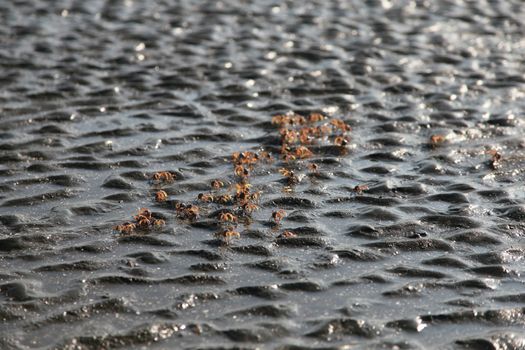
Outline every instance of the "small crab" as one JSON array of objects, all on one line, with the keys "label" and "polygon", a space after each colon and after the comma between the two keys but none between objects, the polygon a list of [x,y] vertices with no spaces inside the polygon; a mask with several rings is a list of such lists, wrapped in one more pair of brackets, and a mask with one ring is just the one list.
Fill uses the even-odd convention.
[{"label": "small crab", "polygon": [[496,150],[492,149],[485,152],[490,155],[491,155],[491,159],[490,164],[493,169],[496,169],[501,166],[500,162],[502,158],[502,155]]},{"label": "small crab", "polygon": [[237,165],[234,169],[234,174],[237,176],[241,177],[245,177],[249,176],[249,170],[245,168],[245,167],[241,165]]},{"label": "small crab", "polygon": [[259,157],[256,153],[247,151],[245,152],[237,152],[233,153],[232,158],[232,160],[235,165],[248,164],[252,164],[256,163],[259,159]]},{"label": "small crab", "polygon": [[253,201],[257,201],[259,200],[262,193],[262,191],[258,191],[256,192],[255,192],[249,195],[249,199]]},{"label": "small crab", "polygon": [[252,187],[252,185],[248,183],[239,183],[235,184],[235,189],[237,194],[242,193],[248,193],[250,188]]},{"label": "small crab", "polygon": [[136,225],[132,223],[127,223],[119,225],[113,227],[113,229],[121,233],[128,234],[132,233],[136,227]]},{"label": "small crab", "polygon": [[179,217],[188,219],[192,220],[196,219],[199,215],[200,211],[200,209],[198,206],[190,204],[187,205],[183,203],[178,203],[175,205],[175,209]]},{"label": "small crab", "polygon": [[347,137],[343,136],[337,136],[336,138],[335,136],[334,143],[335,145],[343,147],[347,145],[348,145],[349,141]]},{"label": "small crab", "polygon": [[351,131],[351,129],[350,125],[349,125],[342,120],[338,119],[334,119],[329,123],[332,125],[336,128],[342,130],[340,131],[346,132]]},{"label": "small crab", "polygon": [[223,212],[219,214],[219,220],[222,222],[231,222],[236,223],[238,222],[238,218],[234,215],[231,213],[227,212]]},{"label": "small crab", "polygon": [[206,203],[213,202],[215,199],[214,195],[208,194],[199,193],[198,195],[198,199],[203,202]]},{"label": "small crab", "polygon": [[284,122],[285,115],[276,115],[272,117],[271,123],[275,125],[282,125]]},{"label": "small crab", "polygon": [[293,144],[297,142],[299,137],[298,132],[294,130],[288,129],[281,129],[280,132],[281,136],[281,140],[283,144]]},{"label": "small crab", "polygon": [[279,224],[282,219],[286,216],[287,216],[287,214],[284,210],[280,209],[279,210],[272,212],[271,218],[275,221],[275,223]]},{"label": "small crab", "polygon": [[285,186],[282,188],[282,192],[285,193],[292,193],[294,191],[293,187],[289,186]]},{"label": "small crab", "polygon": [[286,177],[291,177],[295,176],[294,171],[286,168],[280,168],[279,171],[280,174]]},{"label": "small crab", "polygon": [[152,218],[152,214],[150,210],[146,208],[141,208],[140,210],[139,208],[138,214],[134,216],[134,218],[137,222],[141,220],[142,219],[146,219],[150,220]]},{"label": "small crab", "polygon": [[242,205],[242,210],[243,208],[244,212],[249,214],[253,212],[254,211],[260,209],[258,208],[260,207],[255,204],[247,202]]},{"label": "small crab", "polygon": [[304,127],[299,130],[299,142],[302,144],[310,144],[312,143],[314,139],[313,135],[315,131],[315,129],[314,128]]},{"label": "small crab", "polygon": [[318,172],[319,170],[319,165],[315,163],[311,163],[308,165],[308,169],[312,172]]},{"label": "small crab", "polygon": [[362,185],[356,185],[353,189],[354,192],[360,194],[365,191],[369,189],[370,188],[366,185],[364,184]]},{"label": "small crab", "polygon": [[166,182],[170,183],[174,181],[175,177],[175,175],[169,172],[163,171],[161,172],[157,172],[152,176],[153,180],[158,181]]},{"label": "small crab", "polygon": [[235,197],[237,201],[237,202],[241,203],[245,203],[248,199],[249,197],[249,193],[247,192],[239,192],[241,193],[236,193]]},{"label": "small crab", "polygon": [[430,143],[432,146],[436,146],[442,143],[446,140],[446,137],[443,135],[435,134],[437,135],[431,135],[430,139]]},{"label": "small crab", "polygon": [[318,113],[312,113],[309,115],[308,122],[311,123],[315,123],[324,120],[325,118],[322,114]]},{"label": "small crab", "polygon": [[157,228],[161,227],[165,225],[165,220],[159,219],[155,219],[152,224],[153,226]]},{"label": "small crab", "polygon": [[215,234],[218,237],[228,239],[236,237],[240,237],[240,233],[236,231],[235,231],[233,227],[228,227],[228,228]]},{"label": "small crab", "polygon": [[315,133],[317,137],[322,137],[323,135],[327,135],[331,133],[332,132],[332,128],[328,125],[322,125],[315,128]]},{"label": "small crab", "polygon": [[301,179],[291,170],[284,168],[279,169],[279,171],[281,174],[287,178],[288,185],[291,186],[295,185],[299,183]]},{"label": "small crab", "polygon": [[149,227],[152,222],[150,218],[147,218],[143,216],[140,216],[140,217],[136,219],[138,227],[145,228]]},{"label": "small crab", "polygon": [[186,208],[185,213],[188,218],[192,219],[196,219],[198,216],[200,212],[200,208],[198,206],[194,205],[190,205],[190,206]]},{"label": "small crab", "polygon": [[298,158],[303,159],[312,157],[313,153],[308,148],[304,146],[299,146],[295,151],[295,156]]},{"label": "small crab", "polygon": [[273,160],[273,158],[270,153],[269,153],[265,151],[261,151],[259,154],[259,158],[268,162],[272,162]]},{"label": "small crab", "polygon": [[222,204],[231,204],[232,200],[233,202],[233,197],[229,194],[225,194],[216,197],[216,202]]},{"label": "small crab", "polygon": [[277,238],[292,238],[297,237],[297,234],[293,233],[295,232],[289,231],[284,231],[284,232],[280,234]]},{"label": "small crab", "polygon": [[282,158],[284,161],[288,163],[288,162],[292,162],[296,160],[298,158],[293,154],[289,153],[285,153]]},{"label": "small crab", "polygon": [[224,184],[222,181],[216,179],[211,182],[211,187],[216,190],[220,189],[221,188],[225,185]]},{"label": "small crab", "polygon": [[155,193],[155,200],[158,202],[163,202],[167,200],[168,199],[168,195],[164,190],[160,190]]}]

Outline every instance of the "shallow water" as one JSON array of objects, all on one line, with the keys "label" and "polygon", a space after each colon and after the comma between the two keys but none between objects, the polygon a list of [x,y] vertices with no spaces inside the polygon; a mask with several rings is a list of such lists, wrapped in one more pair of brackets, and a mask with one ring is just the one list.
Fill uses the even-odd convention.
[{"label": "shallow water", "polygon": [[[521,1],[221,1],[48,1],[5,1],[0,4],[0,252],[0,345],[1,349],[200,348],[337,348],[345,345],[360,349],[525,349],[524,232],[525,127],[523,122],[525,75],[525,4]],[[242,150],[277,149],[279,140],[270,116],[288,111],[324,113],[352,124],[351,143],[344,154],[330,146],[318,147],[313,160],[321,166],[318,174],[306,174],[304,161],[297,162],[298,173],[307,175],[290,193],[284,192],[279,162],[258,167],[250,177],[255,189],[264,191],[251,225],[238,227],[242,237],[221,245],[214,237],[217,204],[202,205],[200,219],[193,223],[175,217],[174,201],[193,202],[215,177],[234,184],[230,154]],[[148,207],[166,220],[166,227],[146,234],[117,235],[111,227],[126,221],[141,207]],[[150,174],[163,170],[175,172],[177,181],[164,187],[171,200],[155,205]],[[279,228],[270,226],[270,213],[278,207],[289,212]],[[488,150],[499,150],[503,159],[493,168]],[[276,239],[282,230],[294,230],[297,238]],[[444,135],[445,141],[436,146],[429,145],[431,135]],[[360,195],[351,190],[360,183],[370,188]]]}]

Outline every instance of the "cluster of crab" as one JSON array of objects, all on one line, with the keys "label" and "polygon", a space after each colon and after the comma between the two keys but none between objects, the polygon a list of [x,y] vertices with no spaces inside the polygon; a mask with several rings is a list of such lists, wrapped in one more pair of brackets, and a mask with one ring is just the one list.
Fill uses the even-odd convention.
[{"label": "cluster of crab", "polygon": [[224,183],[220,180],[212,180],[211,185],[212,191],[208,193],[200,193],[197,198],[204,203],[213,203],[225,206],[233,206],[233,208],[224,208],[218,213],[217,221],[221,227],[220,231],[216,233],[216,237],[227,239],[241,236],[236,227],[240,222],[247,224],[251,222],[251,216],[253,212],[259,209],[258,202],[262,191],[252,191],[252,185],[249,181],[249,177],[256,164],[260,162],[272,162],[273,160],[269,153],[262,151],[258,153],[249,151],[246,152],[235,152],[232,156],[233,171],[236,181],[234,185],[229,187],[232,193],[220,193],[219,191],[224,187]]},{"label": "cluster of crab", "polygon": [[[137,215],[133,216],[135,222],[126,222],[126,223],[114,226],[113,229],[118,232],[124,234],[132,234],[136,229],[147,230],[154,228],[158,228],[165,225],[165,221],[162,219],[154,218],[151,211],[146,208],[141,208]],[[163,202],[168,200],[168,194],[159,187],[163,184],[175,182],[175,174],[165,171],[161,172],[157,172],[152,175],[151,180],[156,189],[155,194],[155,200],[158,202]]]},{"label": "cluster of crab", "polygon": [[165,221],[159,218],[155,218],[150,210],[146,208],[142,208],[138,211],[137,215],[133,216],[135,222],[128,222],[115,226],[114,230],[124,234],[131,234],[137,229],[147,230],[153,228],[157,228],[161,227],[165,225]]},{"label": "cluster of crab", "polygon": [[[307,117],[294,113],[290,113],[283,115],[277,115],[272,118],[272,124],[278,125],[280,137],[281,135],[280,156],[287,165],[296,160],[302,160],[311,158],[314,154],[309,146],[320,143],[324,140],[328,140],[335,145],[341,148],[341,153],[345,154],[345,148],[348,144],[350,140],[348,134],[351,130],[351,126],[341,119],[330,119],[319,113],[312,113]],[[283,192],[291,192],[293,186],[298,184],[303,178],[295,173],[297,172],[288,166],[279,169],[280,174],[284,176],[287,182]],[[307,167],[310,172],[314,174],[319,172],[319,166],[315,163],[309,163]],[[356,192],[361,192],[367,188],[365,184],[360,186],[355,187]]]},{"label": "cluster of crab", "polygon": [[155,202],[164,202],[168,200],[168,196],[167,192],[160,187],[164,184],[168,184],[173,183],[176,177],[173,173],[165,171],[157,172],[153,174],[152,178],[153,184],[156,189],[155,194]]},{"label": "cluster of crab", "polygon": [[218,193],[224,186],[224,182],[219,180],[213,180],[211,183],[211,192],[207,193],[199,193],[197,199],[204,203],[214,203],[222,205],[233,205],[235,202],[235,198],[229,193]]},{"label": "cluster of crab", "polygon": [[[487,149],[484,153],[490,156],[490,161],[489,159],[488,164],[492,170],[497,170],[501,168],[503,161],[507,160],[504,159],[502,154],[498,150],[494,149]],[[447,140],[447,136],[440,134],[432,134],[429,139],[429,145],[433,150],[445,144]]]},{"label": "cluster of crab", "polygon": [[[252,221],[252,213],[259,209],[258,203],[262,191],[253,191],[249,178],[258,163],[271,163],[275,160],[267,151],[255,152],[247,151],[233,153],[232,157],[233,173],[235,180],[234,184],[225,192],[221,192],[225,186],[223,181],[216,179],[211,182],[211,190],[207,193],[200,193],[197,197],[198,201],[205,204],[214,204],[223,206],[218,215],[217,220],[222,229],[215,235],[220,238],[227,239],[241,236],[237,230],[239,223],[248,224]],[[308,146],[327,140],[343,149],[348,144],[349,140],[347,133],[351,131],[351,127],[341,119],[329,119],[320,113],[313,113],[306,117],[293,113],[283,115],[277,115],[272,118],[272,124],[277,125],[281,136],[280,149],[280,158],[289,166],[291,162],[311,158],[314,154]],[[143,207],[135,217],[135,222],[116,226],[115,230],[124,233],[131,233],[137,228],[146,229],[165,225],[163,220],[153,218],[150,211]],[[152,179],[155,190],[155,202],[164,202],[168,200],[168,193],[162,189],[162,185],[174,182],[175,174],[165,171],[154,173]],[[196,204],[177,202],[175,206],[176,215],[181,219],[193,221],[198,220],[200,213],[200,208]],[[287,179],[288,185],[285,189],[292,191],[291,187],[299,183],[301,178],[288,166],[278,170]],[[282,210],[272,211],[271,220],[278,226],[287,213]],[[314,163],[308,163],[308,169],[316,174],[320,168]],[[285,231],[278,237],[285,238],[295,237],[295,232]],[[367,189],[366,185],[357,186],[354,190],[359,193]]]},{"label": "cluster of crab", "polygon": [[348,134],[351,130],[350,125],[340,119],[332,119],[328,121],[327,117],[319,113],[312,113],[307,117],[294,113],[282,115],[277,115],[272,118],[272,124],[279,126],[279,133],[281,137],[281,144],[280,153],[283,160],[290,161],[301,159],[311,158],[314,154],[307,146],[317,143],[321,140],[326,139],[330,140],[334,145],[342,147],[347,146],[349,142]]},{"label": "cluster of crab", "polygon": [[[306,117],[294,113],[285,115],[280,115],[272,117],[272,124],[279,125],[279,134],[281,135],[280,156],[285,163],[310,158],[315,154],[307,147],[325,138],[333,138],[333,142],[338,146],[343,147],[347,145],[349,141],[347,134],[352,128],[341,119],[335,119],[328,122],[326,117],[318,113],[313,113]],[[234,210],[222,210],[218,217],[218,222],[224,228],[215,235],[222,238],[240,237],[240,233],[235,229],[239,222],[250,223],[252,212],[259,209],[258,202],[261,192],[253,191],[249,179],[251,174],[258,163],[265,162],[271,163],[275,160],[267,151],[258,152],[237,152],[232,155],[233,171],[237,181],[234,186],[235,191],[234,195],[221,195],[213,193],[199,194],[199,200],[208,203],[212,202],[217,203],[234,205]],[[298,183],[300,179],[292,169],[282,168],[278,171],[287,178],[289,187]],[[272,212],[271,219],[278,226],[287,213],[280,209]],[[290,231],[285,231],[277,237],[282,238],[295,238],[296,234]],[[220,180],[214,180],[211,185],[214,190],[219,190],[224,185]],[[318,172],[319,166],[314,163],[310,163],[307,168],[313,172]],[[364,190],[363,186],[358,190]]]},{"label": "cluster of crab", "polygon": [[[237,152],[232,155],[232,161],[234,168],[234,174],[238,180],[234,186],[235,192],[233,198],[235,207],[234,211],[221,211],[218,218],[219,223],[223,225],[223,229],[215,235],[224,238],[238,237],[241,235],[235,229],[239,221],[243,221],[245,224],[251,222],[251,215],[255,210],[259,209],[258,202],[262,191],[252,191],[252,186],[249,180],[250,175],[254,170],[256,165],[262,162],[271,163],[275,160],[269,153],[262,151],[258,153],[246,151],[248,152]],[[280,209],[272,212],[271,219],[278,227],[282,219],[287,215],[284,210]],[[296,234],[290,231],[284,231],[277,238],[289,238],[296,237]],[[303,152],[309,152],[309,150],[303,150]],[[290,178],[295,175],[289,174]],[[301,152],[300,146],[298,151]]]}]

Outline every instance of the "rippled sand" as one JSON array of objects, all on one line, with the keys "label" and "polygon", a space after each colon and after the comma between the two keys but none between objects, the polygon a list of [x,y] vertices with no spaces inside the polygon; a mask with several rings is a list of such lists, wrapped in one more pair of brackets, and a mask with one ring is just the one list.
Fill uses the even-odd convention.
[{"label": "rippled sand", "polygon": [[[359,349],[525,349],[524,267],[525,73],[525,4],[521,1],[241,1],[3,1],[0,8],[0,349],[169,349],[173,348],[228,349],[238,348],[329,349],[347,346]],[[317,112],[346,121],[354,128],[344,152],[326,142],[313,147],[314,158],[292,162],[301,181],[290,190],[278,169],[288,165],[280,161],[257,166],[250,176],[253,189],[263,191],[251,225],[238,225],[239,237],[224,242],[214,236],[219,227],[215,218],[224,205],[199,203],[196,195],[210,191],[210,180],[221,179],[228,187],[236,182],[230,159],[232,152],[265,148],[278,158],[279,134],[270,117],[290,111],[305,114]],[[119,235],[112,227],[130,220],[140,207],[147,207],[167,223],[161,229]],[[163,186],[169,201],[155,204],[151,175],[158,170],[175,173],[176,181]],[[202,212],[196,221],[178,218],[173,207],[179,202],[199,204]],[[272,224],[271,213],[278,208],[288,212],[279,227]],[[312,161],[320,166],[315,174],[305,168]],[[296,233],[296,237],[278,237],[285,229]],[[354,192],[355,185],[368,185],[368,191]]]}]

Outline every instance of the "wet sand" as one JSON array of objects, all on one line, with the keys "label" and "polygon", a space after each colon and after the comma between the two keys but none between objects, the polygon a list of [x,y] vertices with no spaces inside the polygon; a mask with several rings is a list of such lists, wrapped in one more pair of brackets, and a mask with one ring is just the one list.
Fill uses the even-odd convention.
[{"label": "wet sand", "polygon": [[[524,349],[524,202],[525,138],[524,109],[525,5],[520,1],[332,1],[285,2],[259,1],[100,1],[16,1],[0,3],[0,267],[0,349],[167,349],[171,348],[204,349],[333,349],[345,346],[360,349]],[[292,111],[307,116],[316,112],[351,125],[347,145],[334,145],[334,135],[320,138],[308,146],[314,155],[302,159],[283,161],[281,134],[271,117]],[[241,212],[236,201],[203,203],[198,194],[235,194],[235,184],[243,181],[234,173],[233,152],[270,152],[274,162],[259,161],[249,173],[250,193],[262,191],[252,214]],[[133,219],[141,207],[166,224],[119,233],[114,228]],[[176,212],[177,203],[200,206],[196,219]],[[222,224],[217,217],[226,210],[240,217],[238,224]],[[174,181],[156,181],[152,177],[163,170],[174,175]],[[271,216],[278,208],[287,212],[277,226]],[[216,235],[231,226],[240,237]],[[158,190],[166,191],[167,201],[154,201]],[[209,186],[215,178],[225,183],[220,190]],[[278,170],[294,171],[294,181]]]}]

